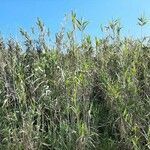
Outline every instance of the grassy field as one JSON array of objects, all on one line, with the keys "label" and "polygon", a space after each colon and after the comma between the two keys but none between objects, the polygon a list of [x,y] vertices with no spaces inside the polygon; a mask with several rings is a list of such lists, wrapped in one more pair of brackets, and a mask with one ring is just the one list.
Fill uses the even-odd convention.
[{"label": "grassy field", "polygon": [[[21,28],[20,31],[24,40],[20,43],[11,38],[6,41],[0,38],[0,149],[3,150],[146,150],[150,149],[150,51],[149,40],[142,35],[142,28],[146,23],[143,18],[139,18],[139,24],[141,27],[141,38],[135,39],[120,36],[121,30],[120,23],[116,20],[112,21],[106,26],[101,29],[106,35],[102,38],[95,38],[94,40],[88,35],[84,31],[88,23],[82,19],[77,19],[76,14],[72,13],[71,22],[72,20],[72,28],[69,32],[62,28],[60,32],[56,34],[56,42],[52,44],[48,43],[49,36],[49,32],[42,22],[38,19],[37,24],[38,32],[32,29],[32,35],[30,35]],[[81,32],[81,38],[79,42],[78,37],[77,32]]]}]

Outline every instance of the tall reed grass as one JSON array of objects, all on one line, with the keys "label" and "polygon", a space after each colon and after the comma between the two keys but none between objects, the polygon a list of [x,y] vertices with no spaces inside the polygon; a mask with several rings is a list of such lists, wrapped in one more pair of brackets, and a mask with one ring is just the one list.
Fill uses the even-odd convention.
[{"label": "tall reed grass", "polygon": [[[122,37],[120,23],[116,20],[111,22],[101,30],[106,33],[104,38],[99,38],[97,36],[93,42],[91,36],[86,34],[84,31],[89,22],[77,18],[76,14],[72,13],[72,22],[73,26],[72,30],[68,32],[63,27],[60,32],[56,34],[56,39],[54,47],[47,42],[49,37],[49,32],[39,18],[37,22],[38,32],[34,32],[30,35],[22,29],[19,30],[24,39],[24,43],[19,43],[13,39],[9,39],[6,43],[1,37],[0,42],[0,149],[5,150],[85,150],[145,150],[150,149],[150,56],[149,40],[143,37],[140,40],[136,39]],[[82,34],[81,41],[77,41],[77,33],[79,30]],[[142,26],[146,24],[139,24]]]}]

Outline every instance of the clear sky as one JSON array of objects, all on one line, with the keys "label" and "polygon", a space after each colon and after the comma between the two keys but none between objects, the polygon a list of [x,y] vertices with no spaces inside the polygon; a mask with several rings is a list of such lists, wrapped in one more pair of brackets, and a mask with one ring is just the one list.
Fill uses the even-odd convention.
[{"label": "clear sky", "polygon": [[[100,24],[105,24],[114,18],[119,18],[123,27],[124,34],[136,36],[140,34],[140,30],[137,24],[137,19],[140,15],[144,13],[150,19],[150,0],[0,0],[0,31],[3,36],[7,37],[11,35],[18,36],[18,31],[19,27],[23,27],[25,30],[29,31],[29,29],[35,25],[36,19],[39,16],[50,29],[51,33],[53,34],[59,30],[60,26],[64,19],[65,14],[69,14],[73,9],[77,14],[77,16],[82,17],[86,19],[90,22],[88,29],[88,33],[92,34],[94,36],[100,35]],[[150,23],[145,29],[145,34],[150,34]]]}]

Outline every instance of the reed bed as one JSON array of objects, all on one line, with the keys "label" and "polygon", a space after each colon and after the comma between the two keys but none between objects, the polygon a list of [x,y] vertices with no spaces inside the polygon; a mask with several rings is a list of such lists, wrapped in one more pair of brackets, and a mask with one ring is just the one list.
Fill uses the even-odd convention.
[{"label": "reed bed", "polygon": [[[31,35],[22,29],[19,30],[23,38],[23,42],[18,42],[11,38],[6,41],[0,38],[0,149],[5,150],[146,150],[150,149],[150,55],[150,43],[149,38],[141,36],[140,39],[135,39],[126,37],[122,37],[120,24],[118,20],[114,20],[101,29],[106,35],[101,38],[96,37],[93,41],[92,37],[84,32],[89,22],[77,18],[76,14],[72,12],[71,18],[72,24],[72,30],[66,31],[64,27],[56,35],[56,39],[54,44],[48,43],[49,35],[49,31],[39,18],[37,21],[38,32],[33,30]],[[144,20],[139,19],[139,24],[142,29],[145,24]],[[81,37],[79,41],[77,33],[81,32]]]}]

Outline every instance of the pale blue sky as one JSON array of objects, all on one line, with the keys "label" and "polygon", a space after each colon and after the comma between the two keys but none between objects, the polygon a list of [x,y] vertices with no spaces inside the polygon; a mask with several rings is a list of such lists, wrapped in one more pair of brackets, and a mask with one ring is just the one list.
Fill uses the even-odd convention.
[{"label": "pale blue sky", "polygon": [[[91,35],[96,36],[100,35],[100,24],[105,24],[113,18],[120,18],[123,29],[124,34],[136,36],[140,34],[140,30],[137,24],[137,19],[143,12],[150,19],[150,0],[0,0],[0,31],[3,36],[7,37],[11,34],[18,37],[18,31],[19,27],[23,27],[25,30],[29,31],[30,27],[34,26],[36,21],[36,17],[40,17],[50,29],[51,33],[53,34],[59,30],[61,22],[63,22],[65,14],[69,14],[73,10],[77,12],[77,16],[87,19],[90,23],[87,30]],[[150,24],[145,29],[145,34],[150,34]]]}]

